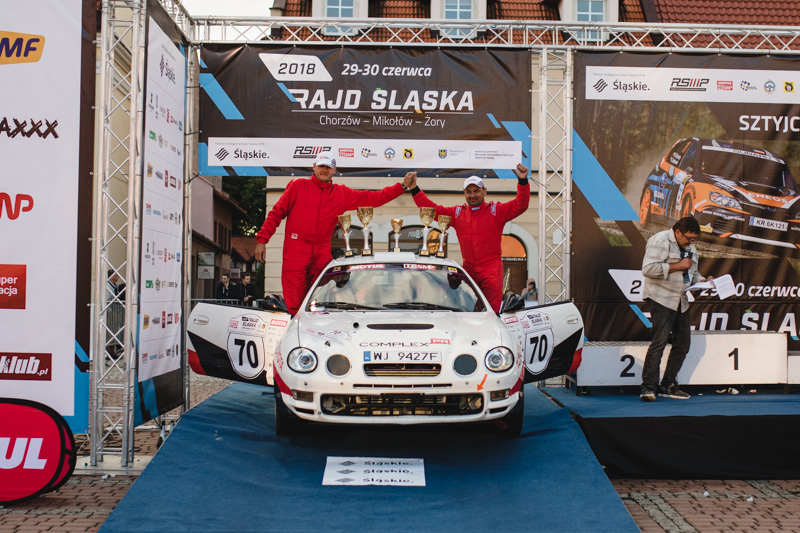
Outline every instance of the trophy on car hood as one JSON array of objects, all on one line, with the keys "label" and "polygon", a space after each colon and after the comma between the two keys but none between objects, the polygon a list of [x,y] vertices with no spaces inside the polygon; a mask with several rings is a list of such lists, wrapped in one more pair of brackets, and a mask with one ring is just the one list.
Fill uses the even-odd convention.
[{"label": "trophy on car hood", "polygon": [[372,219],[374,208],[370,206],[371,207],[358,207],[357,215],[363,226],[364,242],[364,246],[362,249],[362,254],[367,256],[372,255],[372,251],[369,247],[369,232],[368,225]]},{"label": "trophy on car hood", "polygon": [[420,218],[424,226],[423,233],[423,243],[419,256],[429,256],[430,254],[428,250],[428,237],[430,230],[429,226],[433,221],[435,217],[435,208],[427,207],[420,207]]},{"label": "trophy on car hood", "polygon": [[349,238],[351,234],[349,230],[351,223],[351,214],[338,215],[338,224],[342,229],[345,242],[346,249],[345,253],[345,257],[350,257],[354,255],[354,254],[350,247]]},{"label": "trophy on car hood", "polygon": [[451,222],[451,216],[441,215],[438,217],[439,229],[440,227],[439,244],[439,249],[436,255],[441,258],[446,258],[445,243],[447,232]]},{"label": "trophy on car hood", "polygon": [[391,225],[394,232],[395,246],[393,252],[401,252],[399,245],[400,232],[402,228],[403,224],[403,219],[391,219]]}]

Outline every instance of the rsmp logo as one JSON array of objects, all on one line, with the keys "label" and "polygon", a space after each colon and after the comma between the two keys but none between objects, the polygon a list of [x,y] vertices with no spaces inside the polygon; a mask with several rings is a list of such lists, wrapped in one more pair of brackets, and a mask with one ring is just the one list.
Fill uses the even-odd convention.
[{"label": "rsmp logo", "polygon": [[710,81],[710,78],[673,78],[670,87],[669,91],[699,91],[703,92],[707,91],[707,86]]},{"label": "rsmp logo", "polygon": [[216,156],[218,160],[222,161],[230,155],[230,154],[225,148],[221,148],[215,155]]},{"label": "rsmp logo", "polygon": [[44,36],[0,31],[0,65],[5,64],[12,64],[38,62],[41,58],[45,42]]},{"label": "rsmp logo", "polygon": [[0,192],[0,219],[3,219],[3,212],[5,212],[6,217],[11,220],[16,220],[20,215],[22,213],[31,211],[34,205],[33,199],[30,195],[24,194],[16,194],[13,200],[8,193]]},{"label": "rsmp logo", "polygon": [[296,146],[294,153],[293,158],[310,159],[315,159],[318,154],[324,152],[329,152],[332,148],[329,146]]},{"label": "rsmp logo", "polygon": [[599,79],[593,86],[594,89],[599,93],[601,92],[608,87],[608,83],[603,79]]},{"label": "rsmp logo", "polygon": [[52,354],[46,353],[10,353],[0,352],[0,380],[19,380],[52,381]]},{"label": "rsmp logo", "polygon": [[40,138],[47,138],[52,135],[55,139],[59,138],[56,129],[58,125],[58,121],[40,120],[29,118],[30,126],[28,120],[11,117],[9,122],[9,117],[3,117],[0,121],[0,134],[5,133],[7,137],[14,138],[19,135],[25,138],[30,138],[35,134]]}]

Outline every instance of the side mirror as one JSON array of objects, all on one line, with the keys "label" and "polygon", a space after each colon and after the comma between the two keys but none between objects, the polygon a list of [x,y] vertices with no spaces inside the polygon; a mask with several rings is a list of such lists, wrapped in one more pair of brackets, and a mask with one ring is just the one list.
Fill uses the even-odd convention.
[{"label": "side mirror", "polygon": [[500,313],[507,313],[519,311],[525,309],[525,301],[517,295],[512,293],[509,293],[504,296],[501,306]]},{"label": "side mirror", "polygon": [[260,309],[268,311],[277,311],[281,312],[288,313],[288,309],[281,295],[273,294],[267,294],[263,300],[259,300],[259,305]]}]

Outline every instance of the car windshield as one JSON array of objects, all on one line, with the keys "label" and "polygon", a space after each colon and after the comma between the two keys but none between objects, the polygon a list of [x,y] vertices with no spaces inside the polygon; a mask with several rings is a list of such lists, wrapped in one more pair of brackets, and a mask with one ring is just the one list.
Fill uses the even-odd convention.
[{"label": "car windshield", "polygon": [[782,161],[772,157],[768,154],[763,155],[750,153],[739,150],[727,149],[705,146],[702,151],[700,166],[700,170],[706,174],[720,177],[748,185],[754,185],[770,189],[779,189],[783,195],[794,195],[799,188],[788,166]]},{"label": "car windshield", "polygon": [[479,312],[485,310],[485,305],[477,290],[467,278],[463,271],[453,266],[414,264],[377,264],[338,266],[324,272],[308,300],[307,311],[366,310],[436,310],[460,312]]}]

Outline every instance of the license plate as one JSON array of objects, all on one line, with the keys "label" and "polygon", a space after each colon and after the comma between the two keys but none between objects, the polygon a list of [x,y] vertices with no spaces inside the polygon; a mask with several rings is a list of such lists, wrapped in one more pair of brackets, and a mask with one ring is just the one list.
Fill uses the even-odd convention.
[{"label": "license plate", "polygon": [[760,218],[750,216],[750,225],[757,227],[781,231],[788,231],[788,223],[784,222]]},{"label": "license plate", "polygon": [[369,352],[364,352],[364,362],[389,362],[393,363],[404,362],[415,363],[438,362],[442,362],[442,352],[438,351],[373,351]]}]

